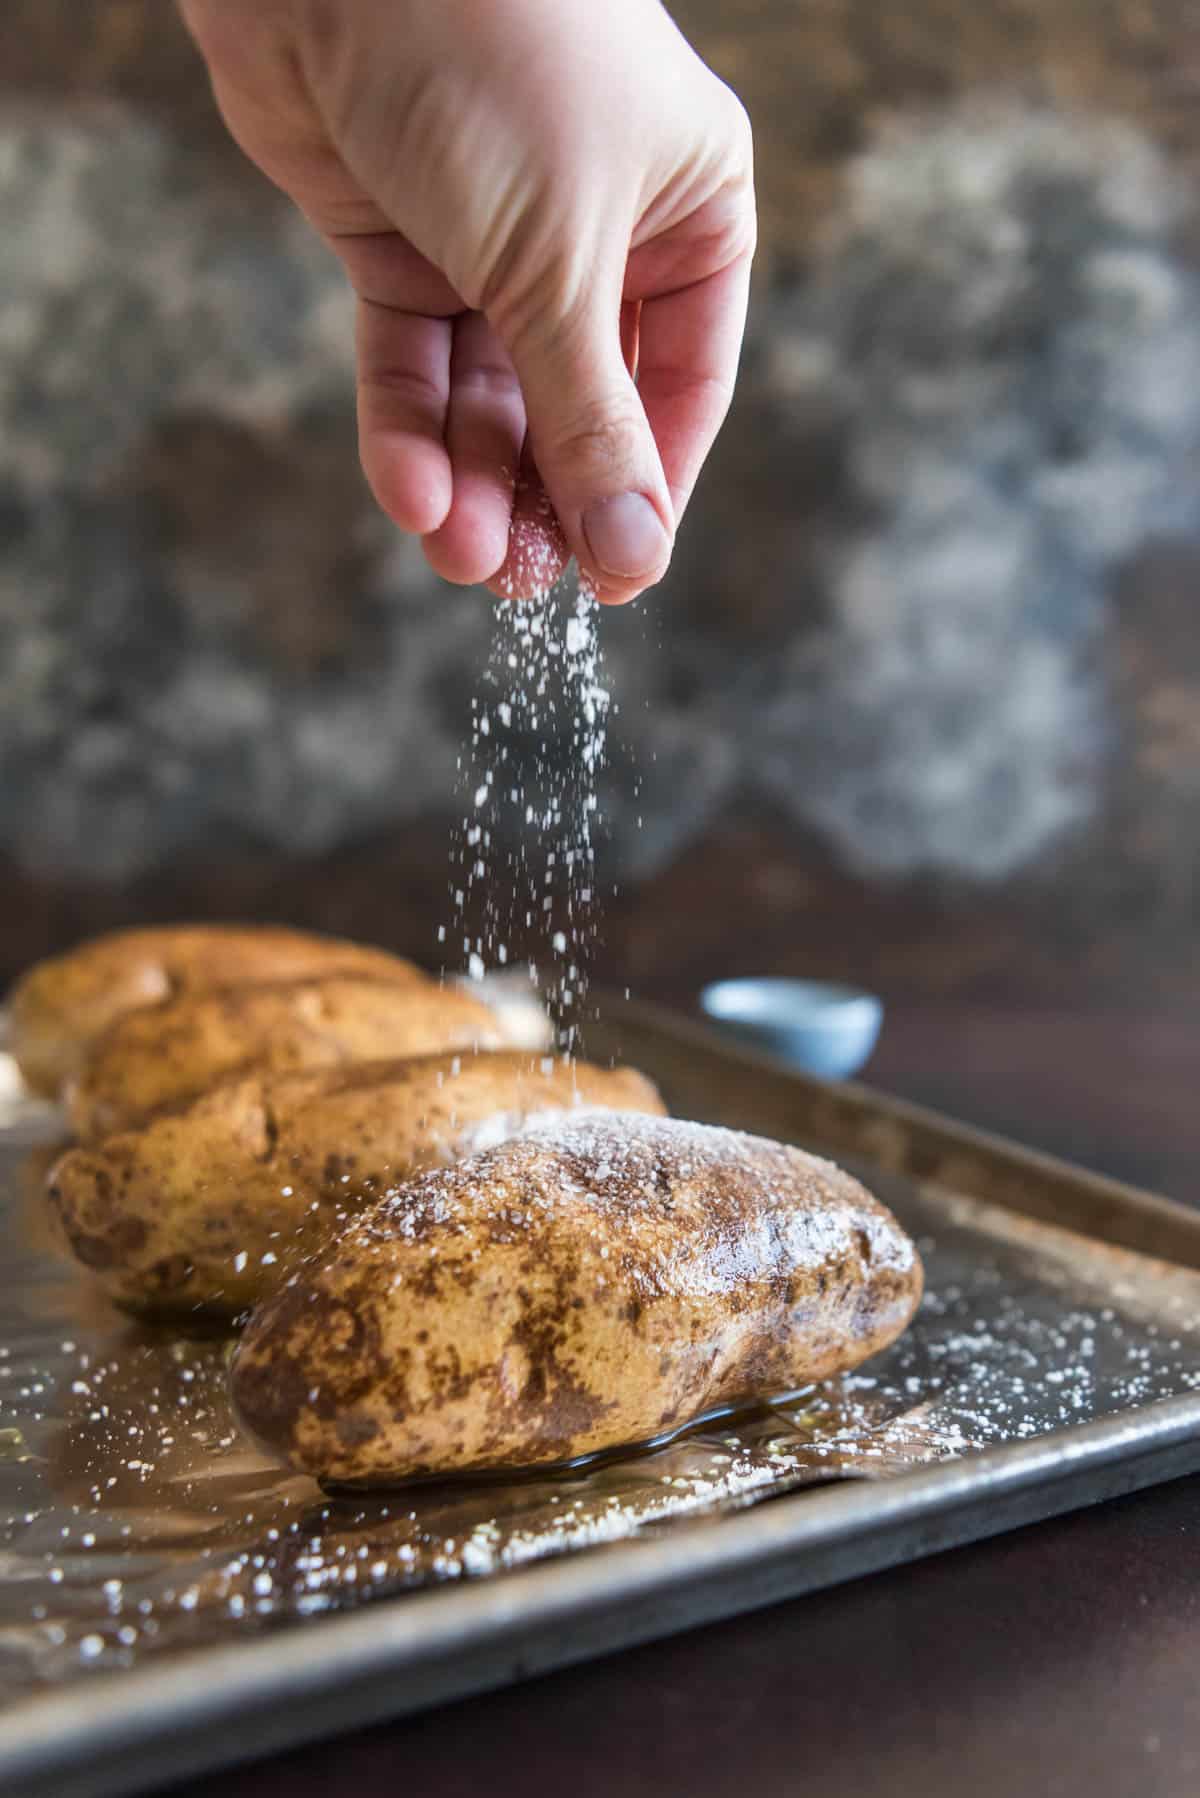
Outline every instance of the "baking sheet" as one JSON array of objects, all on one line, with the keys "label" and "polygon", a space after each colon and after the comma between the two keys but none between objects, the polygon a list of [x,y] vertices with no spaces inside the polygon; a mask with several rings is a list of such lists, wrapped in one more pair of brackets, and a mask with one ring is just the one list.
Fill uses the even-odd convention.
[{"label": "baking sheet", "polygon": [[[210,1720],[247,1711],[251,1665],[282,1667],[301,1638],[379,1619],[379,1647],[399,1615],[411,1620],[394,1660],[426,1654],[424,1680],[394,1683],[382,1713],[510,1676],[513,1645],[564,1596],[568,1566],[629,1567],[640,1546],[662,1567],[684,1560],[674,1579],[708,1616],[762,1600],[761,1582],[748,1577],[704,1610],[688,1547],[735,1539],[752,1566],[757,1522],[764,1556],[780,1515],[807,1505],[808,1560],[780,1590],[805,1584],[851,1515],[882,1539],[896,1492],[927,1490],[926,1515],[985,1490],[997,1464],[1040,1468],[1050,1510],[1051,1471],[1083,1446],[1102,1468],[1167,1443],[1164,1471],[1187,1464],[1200,1417],[1200,1218],[846,1088],[832,1089],[734,1052],[706,1034],[630,1007],[610,1006],[591,1031],[593,1053],[623,1051],[658,1077],[679,1112],[765,1130],[828,1151],[862,1174],[920,1241],[929,1293],[913,1330],[866,1369],[753,1417],[721,1420],[654,1452],[527,1482],[329,1500],[309,1481],[282,1475],[240,1438],[226,1406],[224,1342],[140,1329],[114,1313],[48,1239],[39,1179],[53,1120],[35,1109],[13,1110],[0,1144],[0,1766],[20,1774],[20,1791],[113,1791],[314,1730],[325,1714],[308,1703],[240,1737],[173,1722],[162,1760],[101,1753],[98,1739],[122,1728],[140,1741],[164,1726],[146,1695],[178,1666]],[[357,1717],[352,1659],[318,1650],[338,1721]],[[472,1600],[490,1589],[521,1597],[498,1636]],[[1100,1217],[1117,1219],[1109,1233],[1161,1252],[1152,1257],[1078,1234]],[[589,1640],[582,1625],[552,1652],[544,1641],[535,1665],[567,1659]],[[454,1592],[458,1635],[439,1657],[429,1649]],[[622,1640],[654,1632],[631,1610]],[[927,1527],[897,1554],[935,1545]],[[659,1607],[660,1627],[671,1627],[679,1604]],[[841,1571],[873,1564],[867,1549]]]}]

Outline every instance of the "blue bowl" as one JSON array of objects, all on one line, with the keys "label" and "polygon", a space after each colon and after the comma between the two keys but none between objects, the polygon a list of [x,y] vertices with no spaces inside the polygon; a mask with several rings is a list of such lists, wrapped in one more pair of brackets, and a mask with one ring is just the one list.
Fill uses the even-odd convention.
[{"label": "blue bowl", "polygon": [[793,1063],[812,1074],[828,1079],[846,1079],[862,1068],[875,1048],[883,1021],[883,1003],[873,995],[848,986],[790,978],[750,977],[718,981],[705,987],[700,996],[701,1009],[713,1021],[744,1042]]}]

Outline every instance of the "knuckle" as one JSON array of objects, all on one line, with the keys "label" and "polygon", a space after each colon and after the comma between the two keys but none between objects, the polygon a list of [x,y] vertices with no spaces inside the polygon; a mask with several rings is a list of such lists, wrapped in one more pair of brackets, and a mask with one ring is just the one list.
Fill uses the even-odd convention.
[{"label": "knuckle", "polygon": [[711,107],[708,114],[712,126],[723,142],[726,156],[737,165],[749,167],[753,160],[753,128],[748,110],[736,90],[712,71],[706,70],[710,83]]},{"label": "knuckle", "polygon": [[732,89],[726,89],[729,111],[727,128],[730,150],[729,157],[734,179],[743,195],[747,209],[753,213],[754,153],[754,139],[752,122],[744,104]]},{"label": "knuckle", "polygon": [[736,256],[752,259],[756,251],[758,242],[758,222],[756,206],[752,188],[746,188],[738,213],[737,225],[734,235],[734,248]]},{"label": "knuckle", "polygon": [[728,126],[731,142],[739,163],[747,172],[752,168],[754,157],[754,136],[752,122],[748,111],[741,99],[731,88],[727,88],[729,121]]},{"label": "knuckle", "polygon": [[551,447],[557,465],[586,475],[599,468],[614,476],[635,475],[639,461],[639,446],[644,427],[642,420],[628,403],[620,400],[596,400],[587,404],[571,418]]},{"label": "knuckle", "polygon": [[753,129],[748,112],[738,95],[726,84],[718,82],[720,92],[713,138],[713,161],[719,181],[714,197],[713,215],[718,221],[722,260],[727,261],[753,256],[757,241],[757,216],[755,195]]},{"label": "knuckle", "polygon": [[364,392],[376,394],[386,399],[391,408],[403,408],[422,413],[438,411],[444,406],[445,396],[441,387],[434,379],[414,369],[382,365],[360,374],[359,385]]}]

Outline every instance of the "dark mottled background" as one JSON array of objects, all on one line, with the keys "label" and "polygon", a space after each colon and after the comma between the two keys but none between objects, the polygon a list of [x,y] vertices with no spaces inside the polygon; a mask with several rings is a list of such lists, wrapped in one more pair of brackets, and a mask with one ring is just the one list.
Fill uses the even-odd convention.
[{"label": "dark mottled background", "polygon": [[[891,1082],[1009,1124],[1050,1053],[1064,1085],[1059,1147],[1092,1152],[1084,1061],[1128,1059],[1131,1097],[1115,1161],[1134,1172],[1152,1167],[1156,1087],[1197,1076],[1200,762],[1200,7],[1186,0],[909,0],[681,0],[676,15],[747,101],[757,125],[765,237],[739,399],[690,514],[669,583],[634,609],[603,618],[607,680],[618,709],[605,788],[606,866],[622,888],[608,909],[599,971],[645,992],[682,998],[707,974],[753,968],[848,974],[877,984],[899,1018],[877,1064]],[[223,137],[196,57],[163,0],[7,0],[0,111],[0,974],[86,930],[134,917],[244,911],[361,932],[430,958],[445,911],[448,827],[461,813],[454,768],[494,626],[487,597],[442,586],[373,511],[356,469],[348,302],[338,271],[286,206]],[[905,1005],[940,1007],[939,1048],[904,1037]],[[977,1041],[964,1020],[981,1003],[998,1022]],[[949,1041],[969,1087],[940,1074]]]}]

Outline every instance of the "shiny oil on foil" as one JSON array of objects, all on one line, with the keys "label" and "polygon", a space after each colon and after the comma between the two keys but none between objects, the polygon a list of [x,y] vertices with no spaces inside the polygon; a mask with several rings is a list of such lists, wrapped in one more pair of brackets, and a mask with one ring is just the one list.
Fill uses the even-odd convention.
[{"label": "shiny oil on foil", "polygon": [[841,1479],[889,1480],[915,1468],[1200,1388],[1200,1276],[952,1196],[858,1169],[919,1241],[928,1291],[919,1316],[903,1340],[857,1373],[751,1415],[718,1420],[658,1448],[528,1480],[418,1487],[386,1494],[333,1496],[270,1463],[237,1431],[226,1393],[229,1341],[136,1324],[114,1309],[54,1241],[42,1193],[53,1115],[0,1098],[0,1704],[187,1649],[290,1626],[312,1628],[321,1614],[448,1582],[501,1575],[508,1569],[673,1527],[681,1520],[752,1505],[800,1487]]}]

